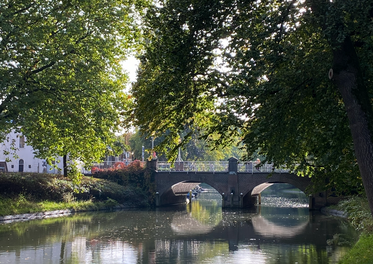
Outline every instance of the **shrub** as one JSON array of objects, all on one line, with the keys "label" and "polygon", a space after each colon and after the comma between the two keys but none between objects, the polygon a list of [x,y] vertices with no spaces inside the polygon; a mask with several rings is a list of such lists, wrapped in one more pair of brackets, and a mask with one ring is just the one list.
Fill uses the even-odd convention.
[{"label": "shrub", "polygon": [[143,193],[147,196],[147,200],[149,204],[153,205],[155,203],[155,199],[154,195],[155,191],[154,178],[151,170],[147,169],[144,169],[141,165],[140,161],[135,161],[121,169],[111,170],[100,170],[93,174],[93,177],[96,178],[108,180],[123,186],[129,186],[137,189],[139,193]]},{"label": "shrub", "polygon": [[338,205],[338,209],[344,211],[348,214],[348,218],[351,223],[356,229],[360,231],[364,231],[368,233],[373,233],[373,222],[367,199],[366,197],[353,196],[348,199],[341,201]]}]

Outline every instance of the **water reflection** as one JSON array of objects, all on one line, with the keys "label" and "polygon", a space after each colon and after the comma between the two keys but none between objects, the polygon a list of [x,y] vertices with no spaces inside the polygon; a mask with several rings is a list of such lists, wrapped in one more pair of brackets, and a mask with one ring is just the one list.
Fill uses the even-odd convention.
[{"label": "water reflection", "polygon": [[301,264],[312,263],[335,263],[346,248],[328,245],[326,241],[338,232],[351,237],[357,236],[351,228],[341,220],[316,214],[310,214],[307,208],[278,208],[260,207],[253,210],[222,210],[218,200],[207,202],[211,197],[194,201],[190,207],[164,208],[154,211],[139,210],[102,213],[79,214],[73,217],[69,217],[3,225],[0,225],[0,263],[57,263],[61,264],[84,263],[223,263],[297,263]]},{"label": "water reflection", "polygon": [[303,219],[306,221],[300,221],[296,225],[292,226],[285,226],[274,223],[264,218],[264,217],[260,215],[252,218],[253,229],[259,234],[264,237],[281,238],[290,238],[303,233],[308,224],[308,219]]}]

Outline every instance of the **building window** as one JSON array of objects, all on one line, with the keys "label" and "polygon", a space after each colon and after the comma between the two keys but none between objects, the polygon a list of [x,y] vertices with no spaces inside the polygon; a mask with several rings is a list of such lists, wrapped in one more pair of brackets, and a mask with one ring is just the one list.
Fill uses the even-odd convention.
[{"label": "building window", "polygon": [[24,148],[25,142],[25,138],[22,134],[22,136],[20,136],[19,144],[19,148]]},{"label": "building window", "polygon": [[28,168],[31,168],[31,165],[28,165]]},{"label": "building window", "polygon": [[19,172],[23,172],[24,170],[24,163],[23,159],[20,159],[19,162]]}]

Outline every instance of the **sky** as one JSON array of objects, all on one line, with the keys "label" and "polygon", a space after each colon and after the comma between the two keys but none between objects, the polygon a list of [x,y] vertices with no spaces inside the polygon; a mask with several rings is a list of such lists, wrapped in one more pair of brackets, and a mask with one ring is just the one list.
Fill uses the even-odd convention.
[{"label": "sky", "polygon": [[123,68],[128,74],[129,78],[129,82],[127,86],[127,90],[128,88],[129,90],[131,83],[136,81],[136,72],[139,65],[139,60],[137,60],[134,56],[130,56],[127,60],[121,63]]}]

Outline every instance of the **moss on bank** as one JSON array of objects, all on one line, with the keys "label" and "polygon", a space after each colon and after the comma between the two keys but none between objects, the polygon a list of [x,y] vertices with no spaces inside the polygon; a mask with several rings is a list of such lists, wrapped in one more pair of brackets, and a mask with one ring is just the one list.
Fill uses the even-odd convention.
[{"label": "moss on bank", "polygon": [[78,186],[74,185],[72,181],[60,175],[48,174],[26,173],[0,173],[0,216],[27,213],[41,212],[65,209],[84,210],[95,210],[113,207],[119,204],[124,204],[128,206],[142,207],[151,205],[146,191],[139,186],[128,185],[124,186],[105,179],[99,179],[91,177],[83,177],[81,184]]}]

